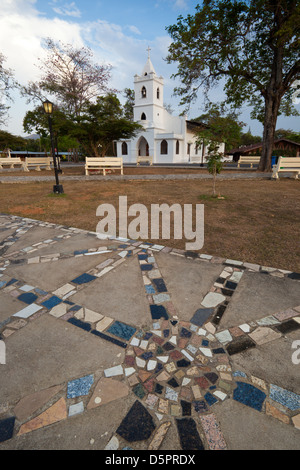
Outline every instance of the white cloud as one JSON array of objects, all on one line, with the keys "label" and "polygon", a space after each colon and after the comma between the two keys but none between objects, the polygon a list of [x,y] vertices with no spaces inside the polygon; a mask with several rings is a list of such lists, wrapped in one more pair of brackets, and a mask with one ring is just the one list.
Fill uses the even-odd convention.
[{"label": "white cloud", "polygon": [[129,27],[128,25],[128,29],[132,32],[138,35],[141,35],[142,34],[140,30],[135,26],[134,25],[130,25]]},{"label": "white cloud", "polygon": [[62,5],[61,7],[53,7],[53,11],[58,14],[64,16],[68,16],[78,18],[82,17],[81,16],[81,12],[75,4],[75,2],[70,2],[72,3]]}]

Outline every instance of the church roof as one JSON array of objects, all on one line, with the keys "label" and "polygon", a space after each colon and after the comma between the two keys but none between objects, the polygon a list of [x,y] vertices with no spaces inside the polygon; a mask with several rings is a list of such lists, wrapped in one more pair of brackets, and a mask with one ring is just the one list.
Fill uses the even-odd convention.
[{"label": "church roof", "polygon": [[148,74],[152,73],[156,74],[154,67],[151,61],[150,57],[148,57],[147,61],[144,67],[142,72],[142,76],[148,75]]}]

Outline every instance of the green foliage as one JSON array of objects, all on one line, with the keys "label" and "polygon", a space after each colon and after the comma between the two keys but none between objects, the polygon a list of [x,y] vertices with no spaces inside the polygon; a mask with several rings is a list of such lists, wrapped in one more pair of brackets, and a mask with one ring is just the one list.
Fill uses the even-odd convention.
[{"label": "green foliage", "polygon": [[97,98],[96,104],[88,104],[83,115],[71,124],[70,134],[78,140],[88,154],[92,156],[105,156],[111,143],[116,140],[127,139],[135,135],[143,127],[138,124],[125,118],[123,114],[123,110],[119,100],[115,94],[111,93],[105,96]]},{"label": "green foliage", "polygon": [[181,98],[181,104],[188,105],[196,99],[200,88],[208,100],[208,91],[222,80],[225,81],[224,89],[227,99],[226,103],[238,109],[246,103],[252,107],[252,117],[264,123],[262,155],[259,169],[269,171],[271,167],[271,157],[277,118],[279,114],[295,115],[297,112],[292,103],[292,96],[295,92],[294,84],[300,90],[300,67],[299,52],[300,6],[299,0],[205,0],[196,6],[194,15],[189,15],[185,18],[179,17],[176,24],[169,26],[167,30],[173,41],[169,47],[168,62],[177,62],[178,70],[174,77],[180,77],[182,85],[174,90]]}]

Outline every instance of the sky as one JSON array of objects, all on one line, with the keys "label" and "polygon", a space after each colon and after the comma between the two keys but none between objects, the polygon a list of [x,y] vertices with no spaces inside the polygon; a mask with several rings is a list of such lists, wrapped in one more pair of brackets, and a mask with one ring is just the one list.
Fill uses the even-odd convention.
[{"label": "sky", "polygon": [[[91,48],[94,61],[99,64],[110,64],[112,68],[110,86],[120,91],[119,100],[124,103],[122,92],[125,88],[133,88],[134,75],[141,73],[148,57],[147,47],[151,48],[151,59],[157,74],[164,77],[164,102],[172,107],[174,116],[180,114],[184,109],[178,106],[179,98],[174,96],[174,88],[180,84],[170,77],[177,71],[176,64],[167,64],[166,59],[171,39],[166,30],[167,26],[175,24],[180,14],[184,17],[195,12],[196,0],[76,0],[72,1],[60,0],[1,0],[0,17],[0,50],[6,58],[4,66],[12,69],[18,82],[25,86],[30,81],[38,80],[40,76],[38,65],[39,60],[46,56],[42,44],[46,37],[79,47],[87,46]],[[17,91],[13,93],[14,102],[10,104],[9,117],[6,126],[1,128],[17,135],[25,136],[22,122],[27,111],[33,109],[33,104],[27,104]],[[250,128],[253,135],[262,135],[262,127],[259,122],[250,118],[250,110],[244,106],[240,118],[246,125],[245,132]],[[300,119],[293,117],[287,118],[279,117],[277,128],[300,130]],[[191,108],[187,118],[192,119],[203,113],[203,97],[200,92],[197,101]],[[222,86],[213,90],[213,101],[222,101],[224,97]],[[300,105],[296,106],[300,111]]]}]

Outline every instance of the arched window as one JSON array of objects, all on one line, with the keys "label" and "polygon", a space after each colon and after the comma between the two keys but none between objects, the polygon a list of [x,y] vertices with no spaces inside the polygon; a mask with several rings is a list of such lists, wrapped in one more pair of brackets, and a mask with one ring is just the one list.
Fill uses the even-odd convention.
[{"label": "arched window", "polygon": [[123,142],[122,145],[122,155],[128,155],[128,147],[126,142]]},{"label": "arched window", "polygon": [[141,120],[146,120],[146,116],[144,112],[143,112],[141,116]]},{"label": "arched window", "polygon": [[143,86],[141,92],[141,94],[142,98],[146,98],[147,94],[147,92],[145,86]]},{"label": "arched window", "polygon": [[166,140],[163,140],[161,143],[161,155],[167,155],[168,153],[168,144]]},{"label": "arched window", "polygon": [[161,89],[157,88],[157,99],[161,98],[160,97],[160,90]]},{"label": "arched window", "polygon": [[176,142],[176,153],[178,156],[180,149],[180,145],[178,139]]}]

